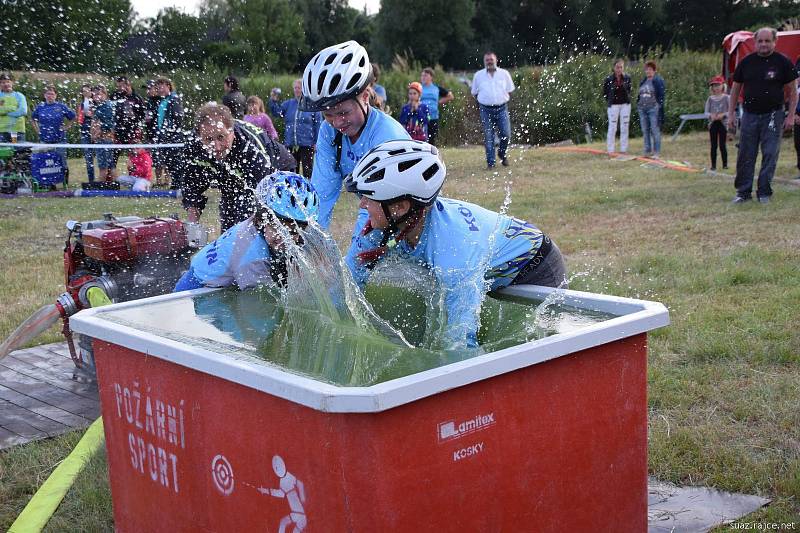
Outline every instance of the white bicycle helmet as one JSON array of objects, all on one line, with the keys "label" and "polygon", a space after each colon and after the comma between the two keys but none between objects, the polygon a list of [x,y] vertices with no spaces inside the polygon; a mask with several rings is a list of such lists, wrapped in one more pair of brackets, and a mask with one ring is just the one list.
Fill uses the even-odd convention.
[{"label": "white bicycle helmet", "polygon": [[352,172],[345,180],[346,190],[380,202],[387,202],[395,200],[410,199],[427,206],[433,202],[442,188],[446,174],[446,168],[436,147],[422,141],[406,140],[392,140],[380,144],[363,156]]},{"label": "white bicycle helmet", "polygon": [[305,111],[322,111],[330,108],[343,101],[353,98],[364,90],[372,80],[372,69],[366,49],[352,40],[326,48],[316,54],[306,66],[302,80],[303,99],[302,106]]}]

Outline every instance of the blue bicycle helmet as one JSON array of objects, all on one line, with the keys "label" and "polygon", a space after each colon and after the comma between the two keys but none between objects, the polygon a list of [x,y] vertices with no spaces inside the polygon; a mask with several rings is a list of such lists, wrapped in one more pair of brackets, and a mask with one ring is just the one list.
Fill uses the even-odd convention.
[{"label": "blue bicycle helmet", "polygon": [[286,171],[277,171],[259,182],[255,190],[256,196],[261,204],[269,208],[280,217],[294,220],[300,222],[307,222],[316,218],[319,211],[319,201],[316,191],[310,182],[304,177],[295,173]]}]

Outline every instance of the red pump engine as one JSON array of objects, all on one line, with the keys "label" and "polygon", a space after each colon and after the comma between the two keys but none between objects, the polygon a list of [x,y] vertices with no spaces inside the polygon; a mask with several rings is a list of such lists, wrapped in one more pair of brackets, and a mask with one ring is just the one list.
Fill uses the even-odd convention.
[{"label": "red pump engine", "polygon": [[[67,222],[69,232],[64,249],[65,292],[56,299],[56,307],[64,321],[63,332],[68,342],[71,355],[77,367],[93,373],[94,363],[89,339],[79,339],[77,350],[69,326],[69,317],[80,310],[91,306],[88,296],[89,288],[98,287],[113,301],[120,302],[168,293],[173,290],[176,282],[189,265],[192,253],[207,240],[207,233],[180,221],[177,217],[165,218],[115,217],[109,213],[101,220],[85,222]],[[198,236],[191,241],[187,235],[187,228]],[[206,238],[199,238],[200,233]]]}]

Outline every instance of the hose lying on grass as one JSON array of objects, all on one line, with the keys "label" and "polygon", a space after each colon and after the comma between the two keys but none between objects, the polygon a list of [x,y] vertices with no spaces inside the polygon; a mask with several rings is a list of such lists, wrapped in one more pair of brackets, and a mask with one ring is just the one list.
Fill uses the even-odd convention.
[{"label": "hose lying on grass", "polygon": [[9,533],[20,533],[39,532],[45,527],[79,474],[88,462],[104,443],[103,423],[101,417],[91,424],[81,439],[73,450],[52,473],[33,496],[21,513],[9,529]]}]

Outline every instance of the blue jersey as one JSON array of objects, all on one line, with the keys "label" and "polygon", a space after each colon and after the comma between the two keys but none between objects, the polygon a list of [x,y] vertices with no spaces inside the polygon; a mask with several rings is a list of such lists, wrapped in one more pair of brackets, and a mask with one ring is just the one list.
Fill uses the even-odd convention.
[{"label": "blue jersey", "polygon": [[[487,289],[495,290],[509,285],[540,249],[544,236],[541,231],[532,224],[488,210],[474,204],[439,197],[426,216],[418,244],[413,249],[403,240],[390,252],[431,269],[445,293],[445,304],[447,308],[447,339],[460,345],[476,346],[480,304]],[[382,232],[375,230],[354,240],[345,261],[362,289],[368,280],[370,272],[358,259],[357,253],[376,248],[380,243]]]},{"label": "blue jersey", "polygon": [[448,90],[433,83],[426,85],[422,85],[422,92],[420,101],[428,107],[430,120],[439,120],[439,99],[447,96]]},{"label": "blue jersey", "polygon": [[263,234],[254,226],[252,217],[231,227],[217,239],[204,247],[192,258],[190,271],[198,282],[206,287],[225,287],[235,284],[242,290],[270,280],[270,250]]},{"label": "blue jersey", "polygon": [[[312,176],[312,183],[316,190],[320,200],[320,211],[317,221],[324,230],[329,227],[334,206],[340,194],[344,177],[351,173],[360,159],[370,150],[385,141],[410,138],[403,126],[389,116],[377,109],[371,108],[364,128],[355,144],[351,143],[348,135],[343,135],[339,170],[336,170],[336,158],[337,150],[334,144],[337,131],[326,121],[320,127]],[[358,219],[363,219],[364,215],[360,214]]]},{"label": "blue jersey", "polygon": [[40,141],[44,143],[58,143],[66,141],[66,133],[63,127],[65,119],[69,121],[74,120],[76,116],[74,112],[63,103],[59,102],[55,102],[51,104],[45,103],[39,104],[33,112],[31,118],[39,123],[39,131]]}]

